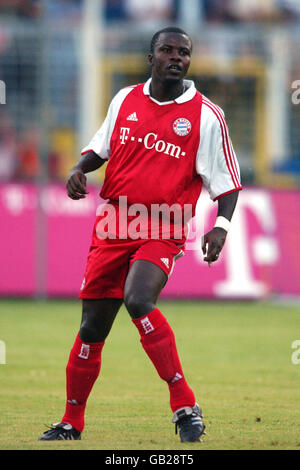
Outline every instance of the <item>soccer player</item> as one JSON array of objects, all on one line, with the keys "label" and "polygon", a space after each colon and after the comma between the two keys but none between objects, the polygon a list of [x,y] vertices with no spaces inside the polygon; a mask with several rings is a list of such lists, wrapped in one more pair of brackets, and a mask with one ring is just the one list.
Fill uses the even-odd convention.
[{"label": "soccer player", "polygon": [[[55,424],[41,436],[40,440],[80,439],[84,426],[85,407],[90,393],[100,371],[102,350],[120,306],[124,303],[140,336],[141,344],[161,379],[167,383],[174,423],[179,430],[181,441],[198,442],[205,429],[201,408],[197,403],[194,392],[186,380],[177,351],[174,334],[165,316],[156,306],[157,298],[168,280],[176,259],[184,253],[186,220],[181,227],[176,218],[176,210],[190,207],[189,218],[193,215],[203,184],[218,205],[216,224],[203,238],[204,260],[210,264],[217,260],[224,244],[241,186],[239,169],[222,110],[199,92],[192,81],[185,79],[191,61],[192,43],[188,35],[180,28],[168,27],[154,34],[148,59],[152,75],[146,83],[128,87],[119,91],[110,104],[106,118],[88,145],[83,149],[81,159],[71,170],[66,184],[68,196],[74,200],[86,197],[86,173],[96,170],[108,161],[100,196],[109,202],[96,218],[84,279],[79,296],[82,300],[82,318],[79,331],[71,350],[66,370],[66,408],[60,422]],[[130,211],[134,204],[151,211],[154,205],[176,208],[169,220],[169,236],[165,238],[167,218],[163,215],[156,225],[149,214],[140,221],[140,230],[130,231],[129,227],[138,212]],[[126,197],[126,209],[119,202]],[[154,227],[145,225],[145,221]]]}]

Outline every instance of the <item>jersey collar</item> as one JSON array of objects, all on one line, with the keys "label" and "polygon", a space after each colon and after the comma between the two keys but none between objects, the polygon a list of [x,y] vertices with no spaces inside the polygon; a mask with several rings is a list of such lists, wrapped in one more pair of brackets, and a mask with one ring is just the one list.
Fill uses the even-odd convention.
[{"label": "jersey collar", "polygon": [[152,79],[150,77],[145,83],[143,89],[144,94],[149,96],[150,99],[156,103],[160,105],[164,105],[176,102],[177,103],[179,104],[184,103],[193,99],[196,93],[196,89],[193,81],[191,80],[184,80],[184,84],[187,88],[187,89],[184,93],[174,100],[165,102],[160,102],[156,100],[150,96],[150,84]]}]

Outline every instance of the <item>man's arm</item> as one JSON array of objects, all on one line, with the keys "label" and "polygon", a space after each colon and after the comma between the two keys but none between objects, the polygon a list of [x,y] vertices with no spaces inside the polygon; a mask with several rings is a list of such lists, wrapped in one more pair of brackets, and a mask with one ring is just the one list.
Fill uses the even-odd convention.
[{"label": "man's arm", "polygon": [[85,197],[88,193],[86,189],[86,178],[85,174],[96,170],[102,166],[106,161],[98,156],[98,155],[91,150],[83,155],[78,162],[70,171],[66,185],[67,192],[69,197],[74,200],[77,200]]},{"label": "man's arm", "polygon": [[[202,249],[204,256],[205,254],[204,261],[207,261],[209,265],[213,262],[217,260],[226,240],[227,232],[224,228],[218,227],[214,227],[211,231],[204,235],[202,245]],[[218,199],[218,210],[217,217],[224,217],[230,222],[235,209],[238,198],[239,191],[235,191],[223,196]]]}]

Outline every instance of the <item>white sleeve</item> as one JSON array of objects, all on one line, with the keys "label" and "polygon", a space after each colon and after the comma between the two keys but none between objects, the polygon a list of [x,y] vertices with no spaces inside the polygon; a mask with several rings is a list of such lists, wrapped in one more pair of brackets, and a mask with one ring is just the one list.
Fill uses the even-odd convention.
[{"label": "white sleeve", "polygon": [[108,160],[110,156],[110,142],[111,138],[119,111],[122,104],[127,95],[132,91],[133,87],[128,87],[119,91],[115,96],[111,102],[105,119],[103,123],[99,129],[95,134],[87,146],[82,149],[81,156],[89,151],[93,151],[95,153],[101,158],[105,160]]},{"label": "white sleeve", "polygon": [[202,177],[203,183],[209,194],[211,199],[215,200],[224,195],[233,191],[242,189],[240,178],[240,171],[238,162],[232,145],[223,111],[217,106],[203,96],[201,116],[200,133],[200,142],[196,158],[196,171]]}]

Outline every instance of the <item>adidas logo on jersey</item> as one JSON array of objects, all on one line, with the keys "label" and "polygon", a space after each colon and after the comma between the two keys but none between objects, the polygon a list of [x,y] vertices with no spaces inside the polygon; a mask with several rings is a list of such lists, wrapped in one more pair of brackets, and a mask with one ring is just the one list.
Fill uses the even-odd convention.
[{"label": "adidas logo on jersey", "polygon": [[138,121],[138,119],[135,111],[134,113],[130,114],[127,118],[127,120],[132,121]]},{"label": "adidas logo on jersey", "polygon": [[169,267],[169,259],[167,258],[161,258],[161,261],[165,264],[168,269]]}]

